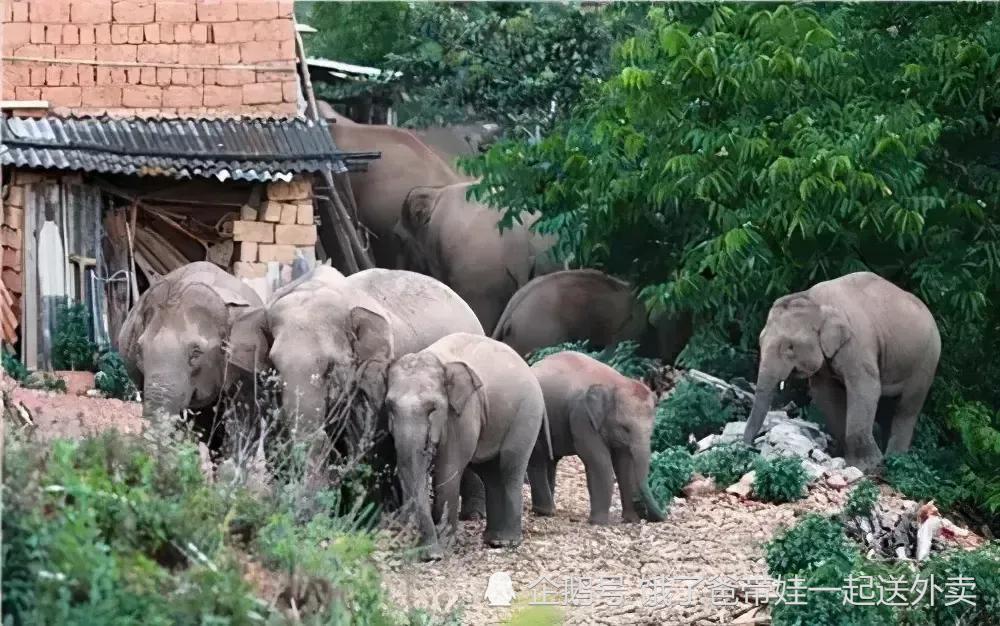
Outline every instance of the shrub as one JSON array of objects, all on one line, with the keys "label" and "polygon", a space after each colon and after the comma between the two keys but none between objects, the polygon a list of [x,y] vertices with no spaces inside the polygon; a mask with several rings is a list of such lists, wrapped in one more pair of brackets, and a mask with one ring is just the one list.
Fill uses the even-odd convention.
[{"label": "shrub", "polygon": [[844,515],[851,518],[861,516],[868,516],[874,508],[879,498],[880,492],[878,486],[872,481],[868,479],[864,479],[857,484],[851,492],[848,497],[843,510]]},{"label": "shrub", "polygon": [[694,471],[706,476],[710,476],[714,478],[717,485],[725,487],[736,482],[745,474],[752,469],[758,455],[754,449],[742,443],[735,443],[727,445],[717,446],[704,453],[694,457]]},{"label": "shrub", "polygon": [[137,390],[130,378],[125,367],[125,363],[119,353],[109,350],[98,358],[98,371],[95,377],[95,384],[97,389],[103,392],[106,396],[123,400],[134,400]]},{"label": "shrub", "polygon": [[811,513],[802,518],[797,524],[779,533],[765,545],[765,557],[769,574],[774,577],[787,577],[817,570],[823,567],[831,566],[838,571],[849,572],[860,557],[858,551],[846,537],[840,524],[831,518]]},{"label": "shrub", "polygon": [[755,465],[756,476],[753,485],[753,492],[758,499],[767,502],[779,503],[795,501],[802,498],[805,494],[808,478],[807,474],[800,459],[796,457],[778,457],[771,459],[759,459]]},{"label": "shrub", "polygon": [[641,356],[637,354],[639,344],[630,340],[602,349],[593,349],[588,341],[578,341],[559,344],[537,350],[528,355],[527,360],[530,366],[550,355],[565,351],[574,351],[583,353],[613,368],[624,376],[637,379],[643,379],[660,365],[656,359]]},{"label": "shrub", "polygon": [[754,352],[733,345],[727,341],[716,331],[707,330],[695,333],[678,357],[677,363],[683,367],[699,370],[713,375],[723,380],[730,381],[738,377],[752,382],[756,377],[757,370],[756,357]]},{"label": "shrub", "polygon": [[650,471],[648,479],[649,486],[654,496],[658,501],[669,505],[672,499],[690,480],[693,470],[693,463],[691,455],[685,448],[678,446],[659,451],[653,452],[650,462]]},{"label": "shrub", "polygon": [[93,368],[96,346],[89,338],[89,313],[84,305],[80,303],[72,305],[64,305],[59,307],[57,313],[57,322],[52,345],[52,360],[54,368],[60,370],[89,370]]},{"label": "shrub", "polygon": [[0,360],[3,370],[13,379],[18,382],[23,382],[29,374],[28,370],[15,354],[5,349],[0,349]]},{"label": "shrub", "polygon": [[1000,613],[1000,544],[993,542],[973,551],[956,550],[940,555],[933,555],[923,568],[922,578],[933,576],[936,584],[946,585],[949,580],[960,576],[974,581],[976,589],[968,591],[968,595],[975,595],[974,606],[960,602],[949,605],[945,602],[937,601],[934,606],[924,605],[916,608],[922,608],[925,614],[923,623],[940,624],[993,624]]},{"label": "shrub", "polygon": [[672,393],[658,405],[651,442],[653,450],[664,450],[670,446],[686,445],[691,434],[697,439],[721,429],[732,417],[732,409],[724,405],[718,393],[713,389],[686,379],[680,381]]},{"label": "shrub", "polygon": [[58,393],[67,393],[67,386],[65,380],[48,372],[34,372],[29,374],[22,383],[22,386],[29,389],[33,389],[57,392]]},{"label": "shrub", "polygon": [[937,505],[944,509],[950,508],[962,496],[960,487],[953,481],[945,478],[929,464],[920,453],[908,453],[900,455],[891,455],[885,458],[885,477],[890,484],[909,498],[922,501],[934,500]]}]

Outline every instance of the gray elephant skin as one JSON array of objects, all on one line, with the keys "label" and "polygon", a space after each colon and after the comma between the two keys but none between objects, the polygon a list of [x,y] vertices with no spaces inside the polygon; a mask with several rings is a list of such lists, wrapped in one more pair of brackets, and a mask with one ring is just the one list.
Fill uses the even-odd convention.
[{"label": "gray elephant skin", "polygon": [[651,318],[629,284],[598,270],[576,269],[555,272],[535,278],[519,289],[508,303],[492,334],[493,338],[502,341],[524,356],[538,349],[572,341],[587,341],[595,348],[606,348],[627,340],[637,341],[641,355],[659,358],[666,363],[673,363],[692,335],[691,315],[661,316]]},{"label": "gray elephant skin", "polygon": [[227,357],[225,345],[230,338],[233,323],[243,312],[262,305],[260,299],[251,287],[209,262],[195,262],[172,271],[150,287],[130,311],[119,333],[118,346],[130,376],[143,393],[143,414],[150,419],[178,415],[185,409],[202,409],[210,406],[245,372],[236,370]]},{"label": "gray elephant skin", "polygon": [[612,368],[582,353],[567,351],[551,355],[534,364],[530,369],[542,388],[551,434],[551,459],[545,452],[545,444],[540,438],[529,467],[533,511],[540,515],[554,515],[556,464],[565,456],[578,455],[584,464],[590,501],[590,524],[608,524],[612,492],[616,478],[621,496],[623,521],[634,522],[642,518],[652,521],[663,521],[664,515],[647,484],[650,462],[650,443],[655,412],[656,395],[645,385],[620,374]]},{"label": "gray elephant skin", "polygon": [[883,456],[873,436],[873,426],[880,401],[891,399],[895,402],[886,453],[901,453],[909,449],[916,421],[934,377],[940,355],[941,343],[938,329],[930,310],[916,297],[874,273],[860,272],[819,283],[807,290],[782,297],[774,302],[760,337],[760,364],[755,402],[743,438],[751,444],[761,426],[778,383],[791,375],[808,378],[811,396],[824,415],[828,430],[850,464],[867,471],[879,466]]},{"label": "gray elephant skin", "polygon": [[[514,546],[521,542],[522,489],[525,473],[543,423],[545,406],[540,386],[525,362],[511,348],[480,335],[457,333],[441,339],[422,351],[400,357],[389,369],[386,404],[405,499],[414,505],[423,558],[440,558],[442,553],[435,525],[446,512],[449,527],[456,527],[459,479],[469,466],[482,478],[486,491],[486,528],[483,540],[492,547]],[[427,479],[433,465],[433,511]]]},{"label": "gray elephant skin", "polygon": [[532,232],[531,225],[537,220],[537,216],[522,215],[522,221],[501,232],[498,226],[501,216],[500,212],[483,204],[467,199],[471,181],[442,187],[418,187],[410,192],[402,209],[402,213],[394,231],[400,253],[397,267],[423,273],[440,280],[456,291],[474,310],[487,333],[492,331],[506,304],[519,288],[533,278],[560,269],[548,253],[556,238]]}]

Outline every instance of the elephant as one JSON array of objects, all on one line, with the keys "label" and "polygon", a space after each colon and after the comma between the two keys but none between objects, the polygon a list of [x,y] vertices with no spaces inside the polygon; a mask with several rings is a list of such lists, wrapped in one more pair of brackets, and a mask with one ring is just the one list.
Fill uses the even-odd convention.
[{"label": "elephant", "polygon": [[473,308],[487,333],[492,331],[506,304],[517,290],[535,276],[549,273],[558,269],[549,252],[555,241],[554,237],[537,234],[530,229],[538,216],[525,216],[523,222],[501,232],[498,227],[501,212],[466,198],[471,183],[467,182],[441,187],[418,187],[411,191],[404,204],[399,221],[394,231],[400,253],[397,267],[423,273],[442,281],[456,291]]},{"label": "elephant", "polygon": [[606,348],[627,340],[637,341],[641,355],[659,358],[667,363],[673,363],[692,335],[692,322],[690,314],[650,316],[627,283],[598,270],[588,269],[576,269],[559,271],[535,278],[519,289],[509,301],[491,336],[509,345],[523,357],[540,348],[572,341],[587,341],[595,348]]},{"label": "elephant", "polygon": [[[380,416],[385,394],[385,376],[389,363],[396,357],[420,350],[456,330],[474,334],[485,335],[475,315],[465,302],[447,286],[432,278],[414,272],[376,268],[345,276],[329,266],[322,266],[275,293],[266,306],[247,312],[234,324],[231,340],[233,359],[246,368],[275,368],[284,383],[283,410],[286,419],[294,423],[293,434],[296,440],[310,442],[310,462],[317,468],[330,441],[323,427],[340,400],[356,386],[376,416]],[[467,513],[472,516],[480,506],[473,494]]]},{"label": "elephant", "polygon": [[378,267],[392,268],[398,253],[393,236],[393,230],[400,216],[404,201],[412,188],[420,186],[441,186],[471,180],[459,173],[409,130],[387,126],[358,124],[334,113],[328,113],[328,118],[335,122],[329,126],[337,148],[345,151],[380,152],[382,156],[369,164],[366,170],[348,174],[358,212],[358,218],[362,225],[369,230],[373,237],[371,244],[375,262]]},{"label": "elephant", "polygon": [[[486,491],[486,527],[483,539],[491,547],[514,547],[521,542],[522,486],[528,464],[543,426],[545,403],[539,384],[524,361],[507,346],[479,334],[457,333],[444,337],[423,350],[399,357],[389,368],[386,402],[390,429],[393,436],[404,498],[414,506],[423,559],[436,559],[443,556],[434,522],[447,513],[447,523],[453,530],[457,523],[458,478],[469,466],[482,478]],[[427,478],[433,465],[434,500],[433,511]]]},{"label": "elephant", "polygon": [[246,372],[228,360],[225,345],[230,338],[234,321],[245,311],[262,306],[261,300],[252,288],[212,263],[202,261],[188,264],[170,272],[148,289],[129,312],[118,334],[118,346],[129,375],[143,393],[143,415],[152,420],[179,415],[183,409],[203,409],[216,403],[222,392],[227,390]]},{"label": "elephant", "polygon": [[779,382],[792,375],[808,379],[810,394],[825,417],[827,428],[849,464],[867,472],[879,466],[883,456],[873,436],[873,426],[880,401],[893,399],[895,403],[886,453],[901,453],[909,449],[917,419],[935,375],[940,354],[940,334],[933,316],[923,301],[872,272],[857,272],[819,283],[808,289],[775,300],[759,338],[761,359],[757,379],[757,393],[744,434],[744,442],[752,443],[760,428]]},{"label": "elephant", "polygon": [[[529,465],[529,478],[534,513],[545,516],[554,514],[556,464],[564,456],[578,455],[584,464],[590,501],[589,523],[604,525],[609,524],[609,510],[614,482],[617,477],[621,499],[623,521],[636,522],[641,517],[653,522],[663,521],[664,515],[647,484],[651,451],[650,445],[655,413],[656,396],[646,385],[622,375],[609,366],[579,352],[565,351],[550,355],[531,366],[531,371],[542,388],[552,443],[539,442]],[[551,445],[551,457],[543,452],[546,445]]]}]

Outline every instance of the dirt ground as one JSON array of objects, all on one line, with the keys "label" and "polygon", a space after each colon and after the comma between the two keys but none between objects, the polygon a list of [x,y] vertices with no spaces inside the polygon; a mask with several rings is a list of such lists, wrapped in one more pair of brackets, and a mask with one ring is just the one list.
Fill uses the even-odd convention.
[{"label": "dirt ground", "polygon": [[75,438],[113,428],[125,433],[138,433],[142,430],[141,404],[136,402],[126,402],[114,399],[95,398],[20,388],[16,387],[10,392],[14,407],[21,403],[29,413],[36,427],[36,436],[43,440],[48,440],[59,437]]}]

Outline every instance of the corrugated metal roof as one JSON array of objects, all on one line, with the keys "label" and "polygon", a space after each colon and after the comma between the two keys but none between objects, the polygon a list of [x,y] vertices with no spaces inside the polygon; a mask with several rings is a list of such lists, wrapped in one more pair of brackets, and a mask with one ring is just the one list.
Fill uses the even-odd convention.
[{"label": "corrugated metal roof", "polygon": [[231,179],[253,181],[290,180],[294,173],[330,171],[341,172],[362,167],[367,161],[380,157],[379,153],[342,152],[337,149],[325,120],[285,119],[164,119],[85,117],[59,117],[25,118],[5,116],[0,131],[0,164],[22,167],[85,171],[145,176],[166,176],[174,178],[213,177],[223,181]]}]

